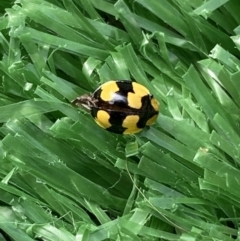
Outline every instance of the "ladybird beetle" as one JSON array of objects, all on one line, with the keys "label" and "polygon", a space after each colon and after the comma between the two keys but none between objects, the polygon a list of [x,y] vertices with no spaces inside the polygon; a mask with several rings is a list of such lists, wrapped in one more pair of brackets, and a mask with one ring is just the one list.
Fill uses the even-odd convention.
[{"label": "ladybird beetle", "polygon": [[152,125],[155,121],[159,112],[159,103],[150,93],[148,89],[139,83],[125,80],[119,80],[115,81],[109,81],[103,84],[95,90],[93,94],[85,95],[78,97],[72,101],[73,105],[82,106],[89,110],[97,124],[108,131],[120,134],[133,134],[141,131],[146,126]]}]

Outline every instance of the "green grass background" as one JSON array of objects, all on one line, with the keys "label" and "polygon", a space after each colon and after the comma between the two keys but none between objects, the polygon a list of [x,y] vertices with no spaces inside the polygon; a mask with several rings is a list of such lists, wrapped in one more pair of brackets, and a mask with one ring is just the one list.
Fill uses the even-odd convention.
[{"label": "green grass background", "polygon": [[[206,241],[230,241],[239,240],[240,202],[240,140],[239,136],[240,112],[240,17],[239,13],[240,5],[239,0],[94,0],[20,0],[16,1],[0,0],[0,52],[1,56],[0,69],[0,166],[0,241],[14,240],[19,241],[41,240],[46,241],[98,241],[103,240],[124,241],[157,240]],[[135,136],[123,136],[110,133],[97,126],[91,116],[84,111],[71,106],[70,101],[79,95],[91,92],[102,83],[111,79],[134,79],[149,88],[161,105],[161,113],[155,125]]]}]

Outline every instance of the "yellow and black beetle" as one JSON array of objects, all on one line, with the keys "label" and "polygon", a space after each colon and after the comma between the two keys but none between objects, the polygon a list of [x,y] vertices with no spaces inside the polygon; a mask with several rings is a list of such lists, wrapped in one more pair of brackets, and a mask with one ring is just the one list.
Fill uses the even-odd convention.
[{"label": "yellow and black beetle", "polygon": [[141,131],[146,126],[152,125],[155,121],[159,112],[159,103],[150,93],[148,89],[139,83],[125,80],[119,80],[115,81],[111,80],[103,84],[95,90],[93,94],[85,95],[78,97],[72,101],[73,105],[82,106],[89,110],[97,124],[108,131],[120,134],[133,134]]}]

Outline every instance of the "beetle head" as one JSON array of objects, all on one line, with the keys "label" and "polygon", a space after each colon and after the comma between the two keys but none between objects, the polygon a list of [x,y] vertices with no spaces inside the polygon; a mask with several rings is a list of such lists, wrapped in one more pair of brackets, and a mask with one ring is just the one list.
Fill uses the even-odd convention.
[{"label": "beetle head", "polygon": [[75,99],[71,102],[72,104],[78,106],[83,107],[88,110],[91,111],[92,107],[96,107],[96,101],[97,100],[93,99],[92,95],[83,95],[81,96],[80,96]]}]

